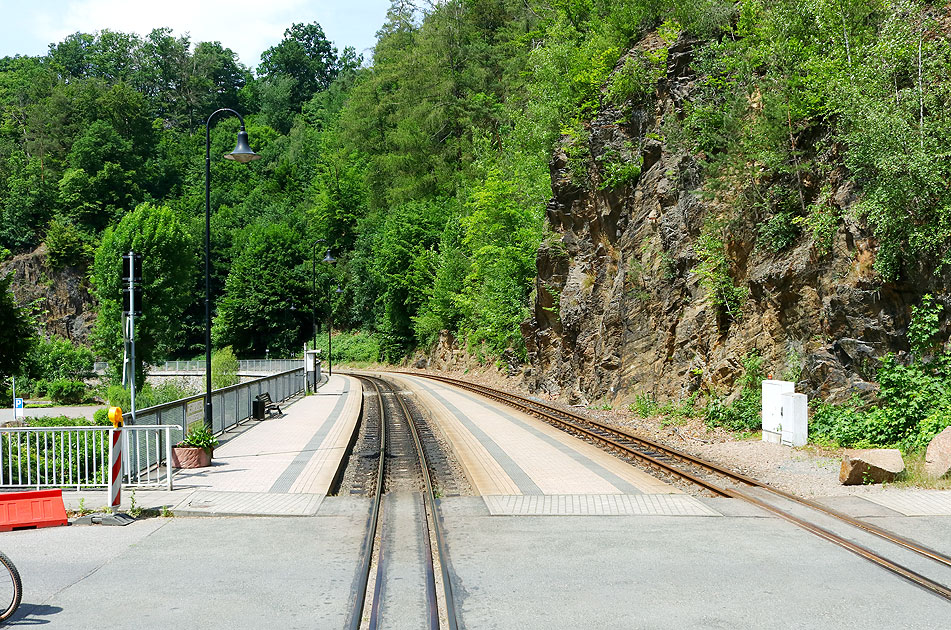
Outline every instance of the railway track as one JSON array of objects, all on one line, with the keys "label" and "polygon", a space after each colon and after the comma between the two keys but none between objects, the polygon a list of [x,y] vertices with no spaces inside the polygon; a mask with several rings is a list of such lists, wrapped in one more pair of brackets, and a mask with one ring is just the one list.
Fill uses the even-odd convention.
[{"label": "railway track", "polygon": [[[378,446],[375,486],[347,628],[353,630],[401,626],[399,615],[412,614],[413,607],[401,605],[408,589],[423,589],[425,593],[425,624],[431,630],[443,627],[455,630],[458,626],[448,566],[446,547],[440,527],[440,519],[426,456],[414,418],[398,391],[382,379],[354,374],[364,382],[376,403],[374,411],[364,408],[364,413],[370,416],[366,426],[378,428],[378,439],[372,441]],[[411,547],[413,535],[421,552],[416,558],[423,566],[410,568],[410,572],[423,575],[422,584],[400,578],[390,588],[390,606],[386,605],[388,595],[389,555],[397,544],[402,550]],[[397,620],[383,623],[388,610]],[[437,590],[436,571],[441,574],[441,585]],[[413,626],[419,625],[420,620],[414,620]]]},{"label": "railway track", "polygon": [[[930,578],[902,563],[894,561],[869,546],[855,542],[853,533],[841,534],[820,523],[823,519],[851,530],[859,530],[876,540],[885,541],[902,552],[911,552],[944,570],[951,567],[951,557],[893,532],[850,516],[815,502],[772,487],[757,480],[646,438],[598,422],[587,417],[528,398],[465,381],[442,376],[409,372],[400,373],[435,380],[479,394],[539,418],[567,432],[633,459],[647,466],[696,485],[717,496],[735,498],[754,505],[875,564],[951,602],[951,587]],[[796,515],[804,510],[813,516]]]}]

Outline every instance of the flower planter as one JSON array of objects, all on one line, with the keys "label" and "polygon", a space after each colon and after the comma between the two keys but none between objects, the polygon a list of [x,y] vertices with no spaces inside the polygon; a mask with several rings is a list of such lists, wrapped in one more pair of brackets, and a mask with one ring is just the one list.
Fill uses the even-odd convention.
[{"label": "flower planter", "polygon": [[207,448],[172,446],[172,468],[194,468],[210,466],[212,461],[213,449]]}]

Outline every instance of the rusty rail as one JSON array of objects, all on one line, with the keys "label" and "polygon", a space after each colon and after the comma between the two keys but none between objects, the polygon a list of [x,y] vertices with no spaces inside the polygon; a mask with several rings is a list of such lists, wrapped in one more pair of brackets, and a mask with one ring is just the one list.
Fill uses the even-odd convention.
[{"label": "rusty rail", "polygon": [[[861,521],[812,501],[772,487],[762,482],[676,449],[614,427],[610,427],[584,416],[514,394],[497,390],[481,385],[443,376],[404,371],[398,373],[440,381],[484,396],[516,408],[563,428],[604,444],[610,448],[697,485],[720,496],[740,499],[772,513],[895,574],[951,602],[951,588],[928,578],[865,547],[738,489],[725,487],[669,464],[648,452],[653,451],[663,457],[670,458],[741,484],[766,491],[776,496],[822,513],[945,566],[951,567],[951,557],[875,525]],[[626,445],[625,441],[634,442],[639,448]],[[595,428],[591,431],[580,424]]]}]

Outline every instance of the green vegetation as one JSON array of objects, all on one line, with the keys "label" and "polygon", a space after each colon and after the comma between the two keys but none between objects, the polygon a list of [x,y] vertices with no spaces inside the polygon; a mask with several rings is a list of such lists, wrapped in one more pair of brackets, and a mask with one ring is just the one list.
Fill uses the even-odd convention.
[{"label": "green vegetation", "polygon": [[[293,24],[252,70],[221,43],[195,42],[160,28],[143,37],[109,31],[71,34],[41,57],[0,58],[0,259],[47,243],[51,267],[87,268],[100,307],[94,338],[96,354],[118,366],[121,350],[119,258],[130,248],[144,254],[144,313],[138,324],[137,358],[143,362],[196,355],[203,347],[203,122],[216,107],[235,107],[245,115],[251,143],[263,159],[245,166],[218,159],[212,163],[211,276],[215,345],[241,357],[294,354],[313,336],[312,320],[338,329],[334,361],[397,361],[447,330],[481,356],[526,355],[518,325],[529,316],[537,248],[545,237],[544,212],[551,193],[549,162],[555,148],[565,151],[573,186],[619,190],[640,178],[643,145],[650,137],[691,157],[705,182],[695,194],[716,200],[695,244],[696,265],[680,269],[661,251],[664,280],[693,271],[720,315],[721,329],[740,319],[750,292],[739,280],[753,244],[779,258],[798,245],[809,245],[817,265],[831,252],[844,219],[865,221],[879,245],[870,261],[880,282],[906,278],[909,271],[943,272],[951,261],[951,163],[946,156],[951,136],[951,47],[944,4],[919,0],[448,0],[417,7],[394,1],[370,59],[334,47],[318,24]],[[823,408],[817,413],[831,440],[851,440],[844,424],[870,423],[859,439],[910,444],[946,421],[948,354],[932,341],[947,316],[926,302],[909,334],[914,355],[883,362],[881,408]],[[28,308],[13,301],[5,278],[0,287],[0,348],[0,376],[16,374],[67,397],[81,376],[54,373],[27,360],[35,343]],[[654,115],[658,91],[676,97],[679,109],[633,143],[592,155],[592,118],[608,106],[621,115],[616,124],[631,129]],[[762,361],[750,355],[733,404],[708,399],[705,415],[711,423],[738,428],[752,427]],[[231,150],[238,122],[225,117],[210,130],[213,156]],[[842,209],[841,181],[848,181],[857,203]],[[329,246],[338,263],[312,266]],[[681,69],[692,85],[666,76],[671,68]]]},{"label": "green vegetation", "polygon": [[[170,379],[164,379],[163,383],[155,388],[149,382],[136,389],[136,408],[140,409],[175,401],[198,394],[197,390],[185,386]],[[125,412],[131,411],[131,394],[129,390],[117,384],[106,385],[100,396],[109,401],[110,406],[118,406]]]},{"label": "green vegetation", "polygon": [[17,301],[9,288],[13,278],[12,273],[0,278],[0,321],[5,322],[0,328],[0,381],[5,381],[8,376],[14,375],[18,372],[26,357],[35,344],[35,334],[33,330],[33,321],[29,314]]},{"label": "green vegetation", "polygon": [[[381,335],[359,331],[353,331],[348,333],[334,333],[332,340],[333,359],[334,364],[365,365],[379,362],[382,358]],[[322,358],[327,356],[327,336],[318,334],[316,349],[320,350]],[[309,343],[309,348],[314,344]]]},{"label": "green vegetation", "polygon": [[754,430],[760,428],[762,420],[762,388],[761,383],[765,376],[762,364],[762,357],[755,351],[746,355],[743,359],[743,373],[739,380],[740,390],[739,394],[731,403],[726,403],[724,399],[714,396],[709,398],[703,413],[705,421],[712,426],[722,426],[735,431]]},{"label": "green vegetation", "polygon": [[176,446],[208,449],[212,449],[218,445],[218,439],[212,434],[210,429],[203,424],[195,424],[189,431],[181,441],[176,444]]},{"label": "green vegetation", "polygon": [[904,363],[894,356],[887,356],[882,363],[878,373],[880,388],[877,405],[869,407],[856,398],[848,404],[839,406],[814,401],[810,433],[814,438],[844,446],[897,446],[907,453],[925,449],[931,439],[951,424],[951,351],[942,349],[938,344],[939,324],[943,308],[931,295],[925,295],[919,306],[913,307],[908,336],[912,351],[911,359]]},{"label": "green vegetation", "polygon": [[213,389],[217,389],[234,385],[240,382],[240,378],[237,374],[240,365],[230,345],[213,351],[211,359],[211,371],[212,385]]}]

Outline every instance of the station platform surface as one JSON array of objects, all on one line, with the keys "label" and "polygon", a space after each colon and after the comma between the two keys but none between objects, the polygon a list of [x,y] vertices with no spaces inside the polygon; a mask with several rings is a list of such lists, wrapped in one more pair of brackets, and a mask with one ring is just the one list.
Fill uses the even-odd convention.
[{"label": "station platform surface", "polygon": [[477,395],[422,377],[388,374],[387,378],[397,380],[417,396],[422,406],[432,412],[434,421],[450,443],[474,490],[482,496],[492,515],[626,515],[645,514],[717,516],[718,512],[673,486],[615,457],[595,446],[561,431],[538,419]]},{"label": "station platform surface", "polygon": [[[361,407],[362,389],[359,381],[343,375],[334,375],[314,394],[281,403],[282,416],[273,415],[262,421],[249,421],[219,437],[221,443],[215,448],[212,467],[175,470],[172,491],[146,489],[135,491],[135,506],[146,509],[166,508],[178,515],[245,515],[306,516],[316,514],[335,477],[357,422]],[[105,492],[63,492],[67,509],[78,510],[81,499],[85,508],[96,509],[106,501]],[[132,509],[133,492],[128,488],[122,488],[122,510]]]}]

